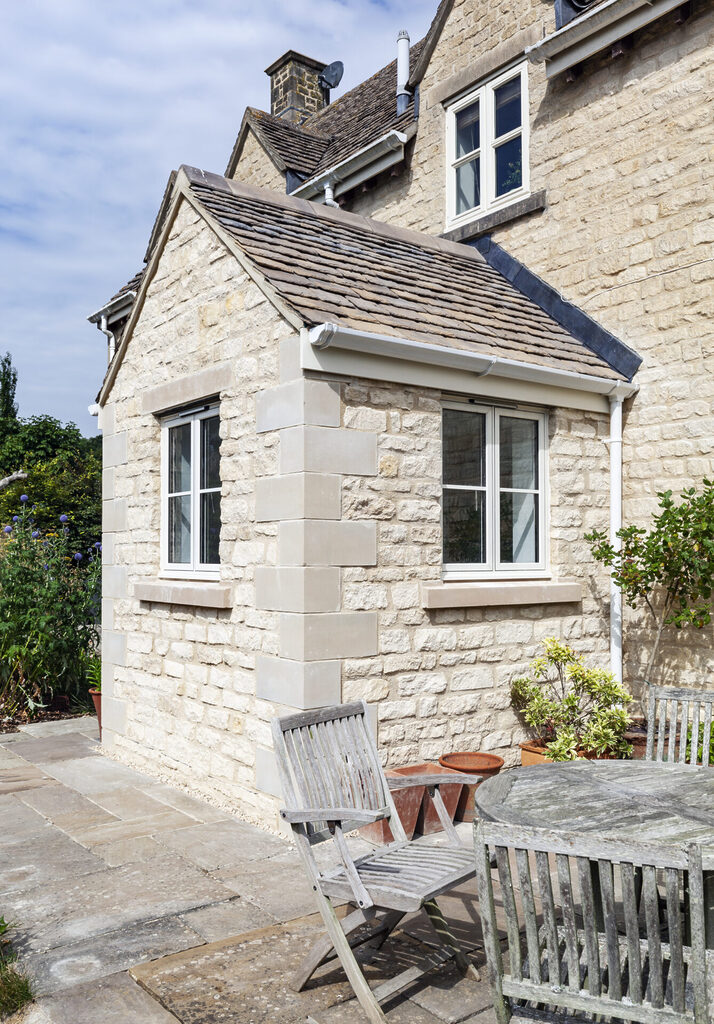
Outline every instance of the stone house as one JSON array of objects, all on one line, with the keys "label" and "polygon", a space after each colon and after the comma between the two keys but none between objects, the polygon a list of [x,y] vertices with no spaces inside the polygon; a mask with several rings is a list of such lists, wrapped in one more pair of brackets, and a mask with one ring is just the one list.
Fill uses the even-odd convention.
[{"label": "stone house", "polygon": [[[287,708],[313,708],[361,696],[369,702],[389,764],[435,758],[449,749],[491,749],[513,760],[520,728],[509,706],[508,683],[548,635],[561,635],[637,689],[647,636],[643,623],[625,614],[582,537],[589,529],[647,518],[664,486],[677,490],[711,472],[714,417],[712,374],[712,142],[709,100],[714,22],[711,3],[630,0],[527,2],[514,9],[443,0],[425,39],[412,46],[401,32],[395,62],[331,103],[335,69],[291,51],[270,66],[271,113],[247,109],[224,177],[185,167],[171,176],[148,246],[145,269],[91,318],[109,338],[110,364],[98,401],[105,456],[103,655],[104,743],[121,758],[168,771],[208,796],[216,793],[263,821],[274,823],[278,792],[268,721]],[[712,635],[703,633],[698,646],[672,652],[679,676],[704,672]]]}]

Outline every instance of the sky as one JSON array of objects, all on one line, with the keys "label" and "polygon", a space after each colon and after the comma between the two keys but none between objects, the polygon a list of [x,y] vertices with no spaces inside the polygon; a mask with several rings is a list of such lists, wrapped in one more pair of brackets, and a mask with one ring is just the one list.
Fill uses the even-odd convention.
[{"label": "sky", "polygon": [[290,47],[324,62],[343,60],[346,72],[334,98],[395,58],[397,31],[406,27],[414,43],[425,34],[438,0],[313,0],[171,0],[27,0],[3,6],[0,58],[0,352],[10,351],[19,376],[17,396],[21,417],[46,413],[78,424],[85,434],[96,433],[96,422],[86,409],[94,400],[106,368],[106,339],[86,319],[143,265],[142,259],[169,173],[183,163],[223,173],[247,104],[269,110],[269,81],[263,70]]}]

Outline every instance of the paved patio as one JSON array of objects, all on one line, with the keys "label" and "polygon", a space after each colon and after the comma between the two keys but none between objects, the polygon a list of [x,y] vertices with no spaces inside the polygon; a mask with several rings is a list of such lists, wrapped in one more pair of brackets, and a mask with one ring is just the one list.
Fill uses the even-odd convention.
[{"label": "paved patio", "polygon": [[[286,980],[321,927],[310,890],[292,845],[180,791],[100,755],[94,718],[87,718],[25,727],[21,733],[0,736],[0,914],[17,925],[12,934],[22,965],[34,979],[38,1000],[20,1018],[24,1024],[182,1024],[228,1022],[297,1024],[309,1014],[322,1024],[357,1024],[365,1019],[339,969],[328,970],[302,994],[291,993]],[[442,966],[386,1009],[393,1024],[493,1024],[487,983],[477,985]],[[367,968],[369,976],[383,978],[423,958],[430,930],[415,917],[384,947],[382,956]],[[483,966],[473,884],[440,900],[455,932]]]}]

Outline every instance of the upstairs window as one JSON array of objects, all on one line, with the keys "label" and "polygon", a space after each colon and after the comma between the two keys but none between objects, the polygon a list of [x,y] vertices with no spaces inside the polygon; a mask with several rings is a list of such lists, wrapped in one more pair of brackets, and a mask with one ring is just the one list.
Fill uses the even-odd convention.
[{"label": "upstairs window", "polygon": [[177,414],[162,422],[162,569],[173,575],[217,575],[219,568],[219,550],[221,518],[220,439],[219,433],[220,421],[217,405],[210,405]]},{"label": "upstairs window", "polygon": [[485,83],[447,109],[447,144],[448,162],[447,203],[447,224],[452,227],[503,207],[527,195],[529,190],[528,159],[528,104],[526,63]]},{"label": "upstairs window", "polygon": [[546,414],[488,407],[455,405],[444,408],[442,438],[443,484],[442,507],[444,575],[459,577],[485,573],[518,576],[544,573],[546,569]]}]

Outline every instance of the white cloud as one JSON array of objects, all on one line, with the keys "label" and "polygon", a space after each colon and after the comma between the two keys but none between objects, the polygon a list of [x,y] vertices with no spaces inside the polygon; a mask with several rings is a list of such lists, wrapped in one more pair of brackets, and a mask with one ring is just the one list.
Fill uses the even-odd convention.
[{"label": "white cloud", "polygon": [[394,58],[398,28],[407,27],[415,41],[427,30],[437,0],[393,0],[389,2],[309,0],[129,0],[123,4],[85,0],[27,0],[4,9],[0,59],[0,337],[0,354],[9,348],[19,372],[20,414],[47,413],[75,421],[88,433],[95,428],[85,409],[96,393],[105,367],[104,339],[85,318],[138,269],[169,172],[182,163],[223,172],[246,105],[268,106],[268,81],[262,70],[289,47],[326,61],[343,59],[346,69],[341,93]]}]

